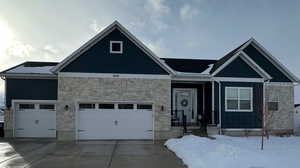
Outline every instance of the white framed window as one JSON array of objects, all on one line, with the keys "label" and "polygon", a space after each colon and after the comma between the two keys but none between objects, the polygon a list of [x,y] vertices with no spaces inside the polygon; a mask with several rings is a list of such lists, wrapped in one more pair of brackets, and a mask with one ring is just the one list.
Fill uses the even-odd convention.
[{"label": "white framed window", "polygon": [[123,42],[121,41],[110,41],[110,53],[122,54],[123,52]]},{"label": "white framed window", "polygon": [[225,111],[228,112],[252,112],[253,110],[253,89],[250,87],[225,87]]}]

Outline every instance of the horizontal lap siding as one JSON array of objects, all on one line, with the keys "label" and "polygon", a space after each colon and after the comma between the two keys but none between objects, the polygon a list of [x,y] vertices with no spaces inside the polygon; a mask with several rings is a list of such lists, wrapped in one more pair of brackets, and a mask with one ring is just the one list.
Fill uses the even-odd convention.
[{"label": "horizontal lap siding", "polygon": [[6,103],[7,107],[11,107],[12,100],[15,99],[36,100],[57,100],[57,79],[13,79],[7,78],[6,89]]},{"label": "horizontal lap siding", "polygon": [[[221,85],[222,85],[221,89],[222,99],[222,128],[261,128],[261,115],[263,108],[263,84],[261,83],[256,83],[236,82],[222,82]],[[253,89],[253,112],[225,112],[225,87],[252,87]]]}]

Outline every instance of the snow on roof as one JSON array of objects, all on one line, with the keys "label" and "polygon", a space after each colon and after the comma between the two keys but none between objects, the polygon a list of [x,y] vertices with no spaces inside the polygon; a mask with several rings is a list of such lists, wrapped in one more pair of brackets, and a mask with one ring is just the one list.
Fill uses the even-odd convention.
[{"label": "snow on roof", "polygon": [[27,67],[23,65],[22,65],[20,66],[19,66],[15,68],[8,71],[6,72],[9,73],[26,73],[41,74],[51,74],[53,73],[49,70],[55,66],[48,66],[32,67]]}]

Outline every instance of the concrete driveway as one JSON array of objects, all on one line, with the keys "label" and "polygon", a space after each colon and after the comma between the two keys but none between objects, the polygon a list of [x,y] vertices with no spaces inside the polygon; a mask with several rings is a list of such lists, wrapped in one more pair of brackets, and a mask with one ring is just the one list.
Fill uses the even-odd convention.
[{"label": "concrete driveway", "polygon": [[159,168],[181,168],[185,167],[179,159],[173,153],[169,151],[163,146],[163,142],[161,141],[153,143],[152,141],[83,141],[76,143],[59,143],[55,141],[39,140],[9,140],[5,141],[0,141],[0,167],[14,167],[53,168],[66,168],[70,167],[75,168],[89,167],[112,168]]}]

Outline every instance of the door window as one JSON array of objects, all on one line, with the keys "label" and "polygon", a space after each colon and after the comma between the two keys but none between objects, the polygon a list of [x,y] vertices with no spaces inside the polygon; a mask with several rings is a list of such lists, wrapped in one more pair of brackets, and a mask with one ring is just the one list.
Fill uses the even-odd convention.
[{"label": "door window", "polygon": [[118,104],[118,109],[133,109],[134,107],[134,105],[132,104]]},{"label": "door window", "polygon": [[39,109],[46,110],[55,110],[55,105],[53,104],[39,104]]},{"label": "door window", "polygon": [[19,104],[19,110],[33,109],[35,109],[35,105],[33,104]]}]

